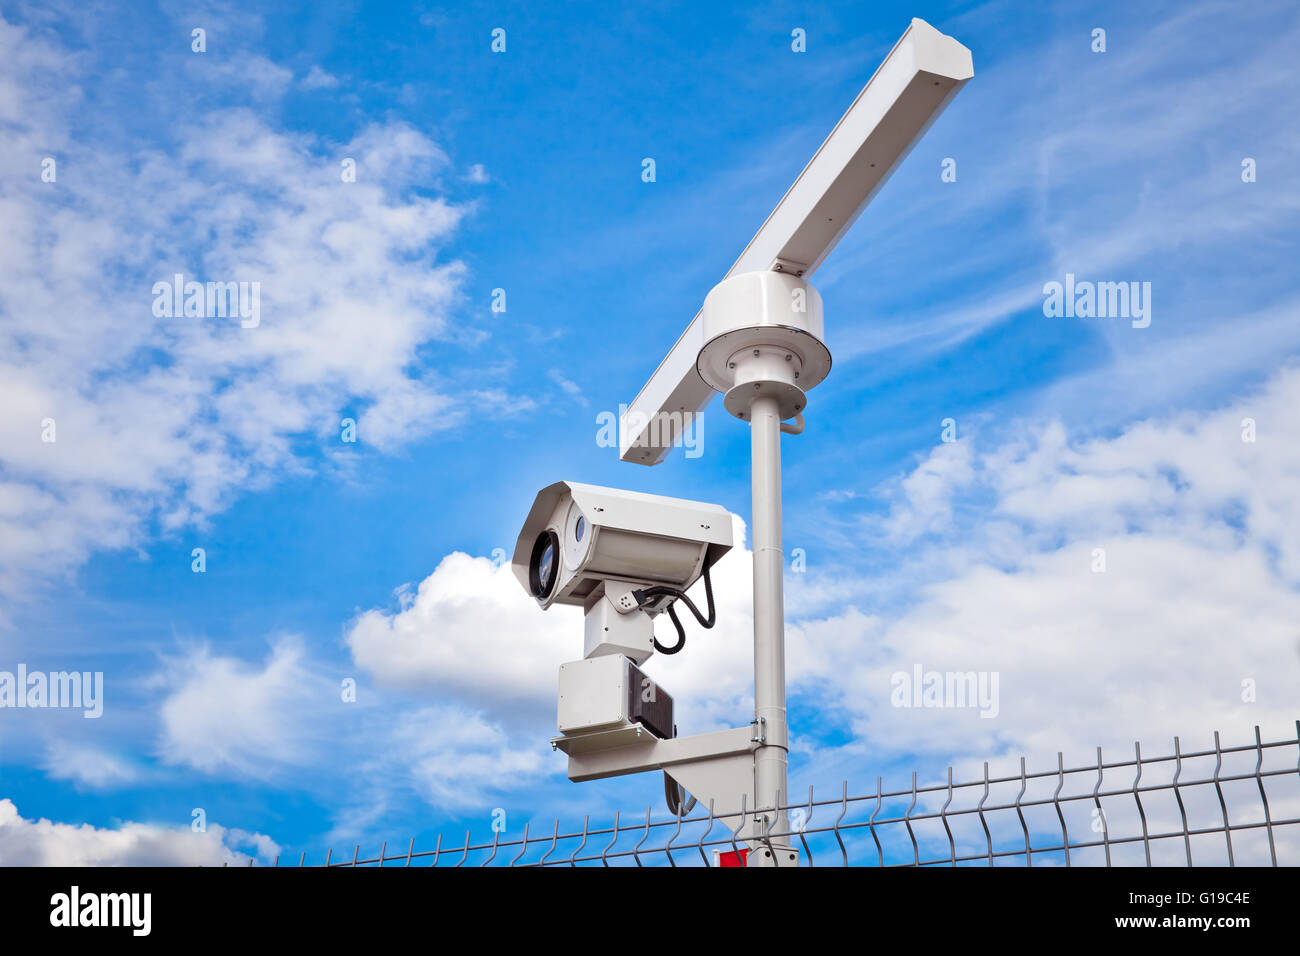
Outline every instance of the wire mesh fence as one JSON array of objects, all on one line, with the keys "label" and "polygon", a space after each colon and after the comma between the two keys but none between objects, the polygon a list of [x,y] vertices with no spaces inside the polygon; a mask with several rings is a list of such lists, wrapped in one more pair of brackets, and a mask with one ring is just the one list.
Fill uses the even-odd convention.
[{"label": "wire mesh fence", "polygon": [[798,865],[866,866],[1279,866],[1300,863],[1300,723],[1293,738],[1264,742],[1256,726],[1253,743],[1224,747],[1216,730],[1212,749],[1185,751],[1176,736],[1170,753],[1151,757],[1136,742],[1131,756],[1109,760],[1098,747],[1095,762],[1067,768],[1060,752],[1054,768],[1029,771],[1022,756],[1017,773],[991,776],[986,761],[981,773],[958,782],[951,766],[942,782],[919,785],[916,772],[904,789],[885,789],[879,776],[873,790],[851,794],[847,780],[831,796],[808,790],[806,799],[777,801],[789,820],[789,837],[772,834],[778,815],[771,806],[720,814],[699,804],[692,815],[655,817],[653,807],[630,818],[617,811],[604,826],[586,816],[580,828],[526,824],[518,837],[494,831],[491,841],[437,837],[434,847],[417,851],[413,837],[402,850],[363,853],[360,844],[341,858],[329,850],[323,862],[308,864],[304,852],[296,866],[714,866],[749,846],[740,834],[750,820],[765,834],[753,842],[760,853],[785,844],[798,850]]}]

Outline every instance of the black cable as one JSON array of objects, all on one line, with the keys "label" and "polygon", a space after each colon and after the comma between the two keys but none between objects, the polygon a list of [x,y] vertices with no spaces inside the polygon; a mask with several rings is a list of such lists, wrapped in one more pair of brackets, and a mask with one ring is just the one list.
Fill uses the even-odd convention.
[{"label": "black cable", "polygon": [[652,635],[652,642],[655,649],[666,655],[674,655],[683,649],[686,639],[685,631],[675,611],[675,601],[684,602],[700,624],[707,629],[712,628],[716,622],[716,609],[714,603],[709,569],[706,564],[702,576],[704,580],[708,613],[707,618],[701,614],[696,606],[683,590],[671,586],[661,585],[632,591],[640,608],[657,598],[665,595],[674,597],[674,602],[667,607],[667,612],[678,633],[678,642],[670,648],[662,645]]},{"label": "black cable", "polygon": [[677,783],[665,771],[663,774],[664,782],[665,798],[670,814],[675,817],[681,816],[680,807],[680,796]]},{"label": "black cable", "polygon": [[657,639],[652,635],[652,642],[655,649],[659,652],[666,655],[672,655],[681,651],[684,647],[686,637],[684,629],[671,604],[668,608],[668,614],[676,628],[678,635],[678,642],[670,648],[660,644]]},{"label": "black cable", "polygon": [[[643,606],[655,598],[662,596],[669,595],[685,603],[702,627],[709,629],[717,623],[709,568],[705,566],[702,576],[704,581],[708,614],[707,618],[701,614],[696,606],[683,590],[671,586],[659,585],[633,591],[633,595],[639,606]],[[669,611],[673,609],[670,604]]]},{"label": "black cable", "polygon": [[664,771],[665,798],[670,812],[674,817],[680,817],[689,813],[697,805],[697,800],[693,795],[689,795],[689,801],[683,806],[682,801],[687,794],[685,790]]}]

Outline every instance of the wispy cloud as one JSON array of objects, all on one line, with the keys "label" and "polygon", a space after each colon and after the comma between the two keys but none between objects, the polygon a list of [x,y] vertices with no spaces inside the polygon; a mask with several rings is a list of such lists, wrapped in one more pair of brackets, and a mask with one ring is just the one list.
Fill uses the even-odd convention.
[{"label": "wispy cloud", "polygon": [[340,80],[335,76],[322,69],[319,65],[313,64],[307,74],[300,81],[300,86],[305,90],[336,89],[340,84]]},{"label": "wispy cloud", "polygon": [[116,755],[91,747],[60,740],[52,743],[47,751],[44,766],[45,771],[52,779],[67,780],[92,789],[108,789],[138,782],[142,776],[140,770],[128,761]]},{"label": "wispy cloud", "polygon": [[[279,131],[249,109],[217,109],[198,117],[175,117],[176,147],[137,146],[127,138],[82,144],[70,137],[84,105],[47,94],[51,76],[70,88],[85,80],[81,59],[0,20],[0,101],[13,147],[0,160],[0,194],[7,225],[0,247],[7,263],[0,315],[0,398],[9,410],[0,427],[0,591],[11,596],[83,560],[92,550],[138,542],[150,521],[176,529],[223,509],[234,496],[311,465],[315,449],[340,447],[342,418],[357,418],[357,442],[384,451],[456,423],[438,380],[423,367],[420,347],[446,337],[466,267],[444,251],[467,210],[423,188],[449,161],[437,143],[401,122],[365,127],[348,143]],[[155,283],[171,283],[177,273],[186,281],[256,283],[260,290],[260,322],[250,328],[224,318],[157,315]],[[257,84],[261,61],[222,60],[230,74]],[[43,183],[41,157],[53,151],[55,181]],[[284,84],[262,84],[271,96]]]}]

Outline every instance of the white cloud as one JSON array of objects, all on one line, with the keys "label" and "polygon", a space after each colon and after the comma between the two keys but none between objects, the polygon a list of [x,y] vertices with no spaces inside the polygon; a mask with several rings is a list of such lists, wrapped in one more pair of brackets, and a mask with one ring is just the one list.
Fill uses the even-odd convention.
[{"label": "white cloud", "polygon": [[[381,684],[429,694],[450,695],[483,708],[487,716],[524,715],[553,725],[555,689],[559,664],[582,656],[583,624],[580,608],[557,605],[543,613],[520,585],[509,566],[457,552],[447,556],[395,613],[374,609],[357,616],[345,637],[355,663]],[[689,614],[682,614],[688,637],[687,650],[675,656],[654,655],[646,669],[681,701],[683,733],[697,721],[702,731],[738,719],[747,705],[731,706],[751,694],[752,674],[751,563],[744,545],[744,524],[735,520],[736,548],[712,570],[719,625],[713,630],[701,630]],[[662,616],[655,624],[661,643],[677,642],[671,622]],[[703,585],[697,584],[692,596],[703,610]]]},{"label": "white cloud", "polygon": [[[875,522],[867,545],[885,544],[900,526],[931,532],[929,580],[920,586],[905,609],[877,628],[850,614],[791,630],[790,654],[815,658],[853,728],[872,748],[895,754],[1089,754],[1094,746],[1129,747],[1135,738],[1169,748],[1175,733],[1204,745],[1215,728],[1241,740],[1256,722],[1282,737],[1297,716],[1293,689],[1300,681],[1300,515],[1294,492],[1300,472],[1300,371],[1290,369],[1261,390],[1212,413],[1137,423],[1117,436],[1072,442],[1058,422],[1027,429],[1024,437],[970,457],[970,469],[948,470],[935,464],[954,454],[943,446],[896,486],[899,497],[888,516]],[[931,671],[996,671],[1000,676],[1000,714],[983,720],[975,710],[894,708],[890,702],[890,676],[919,664]],[[980,501],[985,504],[937,527],[935,501]],[[859,636],[828,655],[823,644],[828,633]],[[1258,421],[1257,441],[1242,441],[1244,418]],[[1257,702],[1243,702],[1243,681],[1256,688]],[[1105,573],[1093,572],[1098,548],[1104,551]]]},{"label": "white cloud", "polygon": [[[333,827],[326,841],[348,840],[381,827],[401,826],[428,805],[455,812],[492,806],[562,770],[535,718],[544,710],[543,726],[552,719],[550,703],[532,712],[533,727],[521,731],[519,712],[495,706],[491,699],[427,702],[371,684],[353,667],[332,669],[292,636],[275,639],[262,660],[248,660],[201,644],[165,661],[159,671],[139,684],[159,696],[156,739],[152,751],[162,766],[152,768],[82,741],[79,727],[49,727],[42,766],[49,779],[72,782],[78,789],[109,790],[178,780],[177,772],[196,771],[204,777],[268,785],[314,795],[330,811]],[[101,862],[124,861],[189,863],[197,852],[186,835],[125,827],[129,837],[100,837],[68,859],[95,862],[100,842],[107,844]],[[266,837],[230,829],[223,840],[228,847],[245,847],[268,861],[278,850]],[[56,828],[51,834],[23,841],[23,854],[44,853],[46,844],[73,828]],[[356,678],[355,697],[344,700],[342,677]],[[0,863],[8,862],[6,851],[5,834],[0,833]]]},{"label": "white cloud", "polygon": [[325,89],[332,89],[338,87],[340,83],[338,78],[324,70],[318,65],[313,65],[306,76],[300,81],[301,87],[308,90]]},{"label": "white cloud", "polygon": [[422,804],[459,814],[471,811],[487,816],[495,805],[513,795],[527,794],[562,767],[547,745],[547,735],[520,733],[517,725],[511,729],[477,709],[457,704],[443,703],[399,709],[386,707],[340,741],[340,751],[349,757],[347,780],[332,790],[334,824],[326,841],[349,840],[359,833],[372,832],[410,804],[404,798],[413,794]]},{"label": "white cloud", "polygon": [[115,829],[99,828],[87,824],[75,825],[22,817],[10,799],[0,799],[0,864],[11,866],[196,866],[247,865],[250,855],[235,851],[236,846],[251,845],[264,861],[272,860],[280,848],[266,836],[227,829],[210,822],[204,832],[193,832],[188,825],[176,827],[128,822]]},{"label": "white cloud", "polygon": [[914,470],[900,481],[901,491],[910,505],[906,510],[894,510],[885,524],[891,538],[900,541],[909,541],[926,533],[949,525],[953,519],[952,500],[953,493],[967,484],[973,476],[970,463],[970,446],[968,442],[954,441],[939,446]]},{"label": "white cloud", "polygon": [[185,61],[192,79],[207,84],[216,83],[247,90],[255,99],[272,100],[278,98],[286,92],[293,80],[293,71],[278,65],[261,55],[239,51],[225,58],[212,49],[206,54],[192,56]]},{"label": "white cloud", "polygon": [[567,395],[572,398],[579,404],[586,407],[589,403],[578,384],[565,377],[559,369],[550,369],[547,376]]},{"label": "white cloud", "polygon": [[[177,145],[167,153],[131,140],[80,141],[77,84],[85,79],[78,58],[0,19],[0,107],[11,147],[0,156],[0,255],[7,265],[0,300],[0,462],[0,592],[13,597],[81,562],[93,550],[139,544],[155,519],[165,531],[203,520],[238,495],[310,466],[312,440],[325,450],[337,442],[340,418],[357,417],[359,440],[385,451],[463,419],[448,413],[442,385],[421,366],[420,347],[455,333],[448,325],[466,269],[443,251],[468,209],[428,193],[450,161],[437,144],[409,126],[394,122],[363,128],[351,142],[337,144],[278,130],[247,109],[160,118],[174,130]],[[177,273],[198,281],[260,282],[260,325],[249,329],[228,318],[156,318],[152,285]],[[41,182],[39,158],[49,154],[58,161],[56,182]],[[511,401],[505,393],[474,405],[483,414]],[[341,178],[343,159],[356,161],[356,182]],[[46,419],[54,420],[54,442],[42,440]]]},{"label": "white cloud", "polygon": [[392,735],[397,766],[405,768],[418,792],[430,803],[437,806],[456,808],[485,804],[491,791],[519,791],[537,778],[546,767],[542,755],[549,752],[542,739],[512,743],[501,727],[484,719],[482,715],[451,707],[433,707],[414,710],[402,715]]},{"label": "white cloud", "polygon": [[574,656],[574,647],[581,648],[581,609],[557,606],[544,615],[515,579],[508,563],[497,566],[489,560],[455,552],[445,557],[407,600],[407,606],[395,613],[374,609],[363,613],[351,624],[345,639],[356,664],[385,686],[460,694],[466,698],[532,702],[535,706],[550,700],[550,681],[544,676]]},{"label": "white cloud", "polygon": [[129,762],[113,754],[88,746],[72,743],[65,740],[55,740],[48,748],[43,766],[48,776],[54,779],[67,780],[92,789],[106,789],[135,783],[141,776],[139,770]]},{"label": "white cloud", "polygon": [[[489,694],[465,695],[466,703],[421,704],[358,680],[345,701],[341,681],[308,656],[297,638],[280,638],[264,662],[253,664],[200,647],[168,664],[151,682],[167,691],[160,708],[160,736],[156,750],[163,761],[221,778],[284,782],[329,799],[335,824],[329,839],[347,839],[378,824],[399,810],[409,811],[410,795],[423,803],[454,810],[481,806],[502,791],[518,791],[558,766],[545,760],[547,735],[519,732],[521,710],[490,706]],[[490,660],[483,661],[480,675],[490,684]]]},{"label": "white cloud", "polygon": [[170,663],[155,682],[169,689],[160,709],[161,727],[159,754],[168,763],[189,766],[203,772],[269,778],[287,768],[311,764],[321,756],[329,733],[323,722],[328,707],[340,701],[339,685],[312,670],[297,639],[284,637],[274,645],[264,666],[258,667],[230,657],[214,656],[206,646]]}]

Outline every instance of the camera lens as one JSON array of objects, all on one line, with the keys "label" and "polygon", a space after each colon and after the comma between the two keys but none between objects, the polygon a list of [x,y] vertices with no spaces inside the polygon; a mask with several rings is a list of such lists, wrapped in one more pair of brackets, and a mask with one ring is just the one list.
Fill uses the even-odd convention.
[{"label": "camera lens", "polygon": [[545,587],[545,582],[550,581],[553,571],[554,549],[549,540],[544,549],[541,560],[539,564],[539,577],[543,584],[544,590],[550,590]]},{"label": "camera lens", "polygon": [[539,600],[545,600],[553,590],[558,574],[559,548],[559,540],[554,531],[548,529],[540,534],[536,540],[532,552],[529,571],[529,581],[532,595]]},{"label": "camera lens", "polygon": [[585,519],[583,516],[579,515],[575,524],[575,541],[581,542],[583,538],[585,530]]}]

